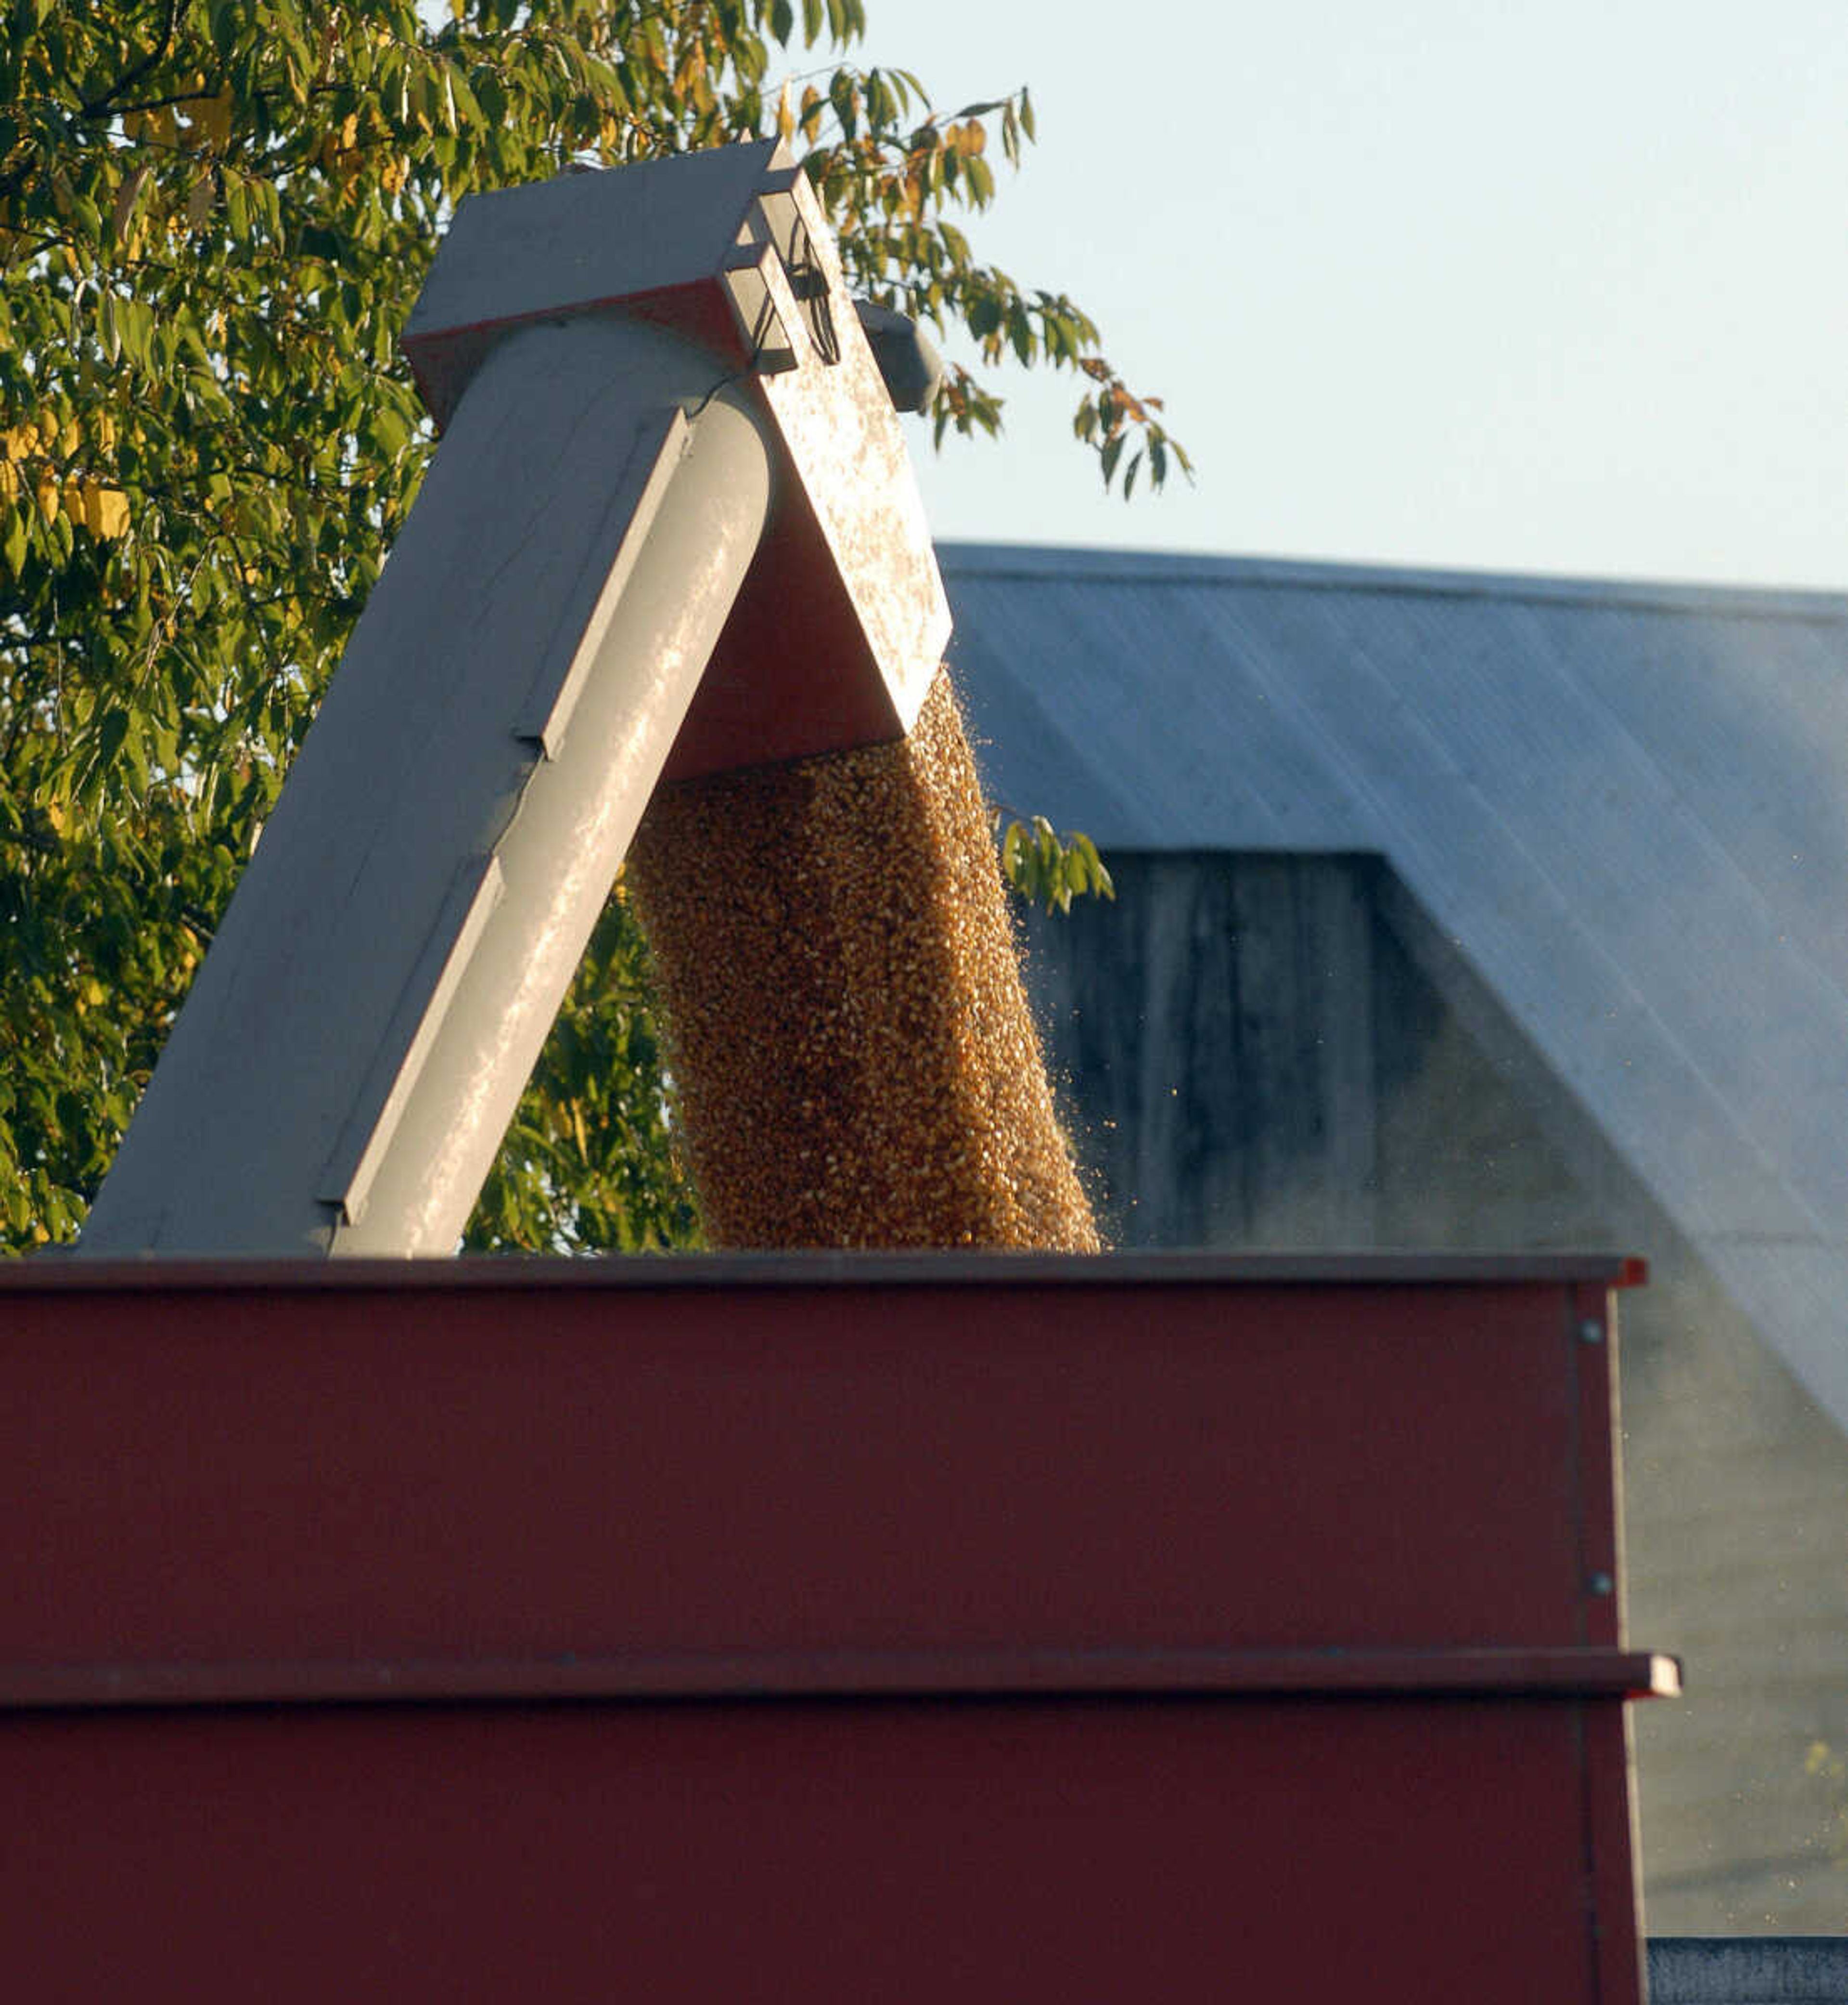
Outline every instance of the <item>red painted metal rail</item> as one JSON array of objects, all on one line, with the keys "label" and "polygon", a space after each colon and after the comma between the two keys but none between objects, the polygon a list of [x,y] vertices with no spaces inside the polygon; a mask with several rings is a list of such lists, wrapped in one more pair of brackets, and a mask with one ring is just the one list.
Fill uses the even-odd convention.
[{"label": "red painted metal rail", "polygon": [[1626,1649],[1620,1626],[1607,1262],[824,1257],[583,1263],[30,1266],[0,1278],[0,1775],[8,1810],[0,1921],[21,1997],[995,1999],[1635,2000],[1640,1984],[1623,1700],[1673,1685],[1668,1661]]}]

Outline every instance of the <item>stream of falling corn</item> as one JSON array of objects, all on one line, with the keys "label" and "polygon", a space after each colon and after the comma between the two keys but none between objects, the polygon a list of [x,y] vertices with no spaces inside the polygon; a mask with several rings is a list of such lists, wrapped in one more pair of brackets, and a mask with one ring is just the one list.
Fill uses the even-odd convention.
[{"label": "stream of falling corn", "polygon": [[711,1245],[729,1248],[989,1247],[1097,1251],[1099,1238],[1054,1107],[977,777],[948,676],[940,674],[910,737],[899,742],[685,782],[659,790],[629,854],[627,876],[657,964],[685,1146]]}]

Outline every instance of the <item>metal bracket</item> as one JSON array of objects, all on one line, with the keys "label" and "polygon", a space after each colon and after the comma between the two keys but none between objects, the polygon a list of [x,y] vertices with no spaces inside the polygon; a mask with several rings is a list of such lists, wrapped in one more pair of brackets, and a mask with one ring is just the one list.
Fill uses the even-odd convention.
[{"label": "metal bracket", "polygon": [[789,321],[778,303],[777,280],[783,278],[780,258],[769,243],[742,243],[726,258],[722,279],[735,321],[754,369],[761,374],[783,374],[796,369],[800,363]]},{"label": "metal bracket", "polygon": [[[807,332],[814,358],[831,367],[841,360],[841,341],[834,324],[828,275],[818,258],[804,200],[812,205],[800,167],[789,167],[767,172],[739,230],[737,247],[725,260],[726,284],[738,324],[755,366],[763,374],[779,374],[799,365],[788,326],[788,305],[792,303]],[[779,270],[773,273],[768,261],[771,253]]]}]

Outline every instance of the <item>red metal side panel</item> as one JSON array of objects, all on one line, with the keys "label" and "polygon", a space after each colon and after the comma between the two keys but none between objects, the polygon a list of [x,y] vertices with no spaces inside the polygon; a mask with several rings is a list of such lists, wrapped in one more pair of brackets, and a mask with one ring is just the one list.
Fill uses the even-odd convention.
[{"label": "red metal side panel", "polygon": [[1085,1703],[796,1704],[489,1709],[320,1708],[279,1712],[72,1715],[0,1732],[8,1825],[4,1870],[9,1995],[23,1998],[391,1999],[789,2000],[792,2005],[1041,2005],[1041,2001],[1288,2000],[1312,2005],[1547,2005],[1636,1999],[1636,1989],[1600,1988],[1584,1839],[1585,1780],[1575,1705]]},{"label": "red metal side panel", "polygon": [[1584,1553],[1614,1551],[1608,1464],[1586,1441],[1595,1407],[1565,1287],[1066,1287],[711,1289],[418,1286],[399,1269],[392,1287],[58,1289],[0,1297],[0,1666],[908,1648],[1544,1645],[1614,1640],[1613,1603],[1585,1579]]}]

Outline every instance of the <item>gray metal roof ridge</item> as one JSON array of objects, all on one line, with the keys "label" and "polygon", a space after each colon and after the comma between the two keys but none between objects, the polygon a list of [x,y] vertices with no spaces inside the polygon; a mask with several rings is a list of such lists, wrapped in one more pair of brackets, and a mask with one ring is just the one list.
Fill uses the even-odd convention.
[{"label": "gray metal roof ridge", "polygon": [[1093,546],[944,540],[935,546],[946,578],[1010,578],[1066,582],[1283,588],[1296,590],[1372,592],[1431,598],[1498,599],[1753,619],[1795,620],[1828,624],[1848,622],[1848,593],[1793,587],[1762,587],[1409,567]]}]

